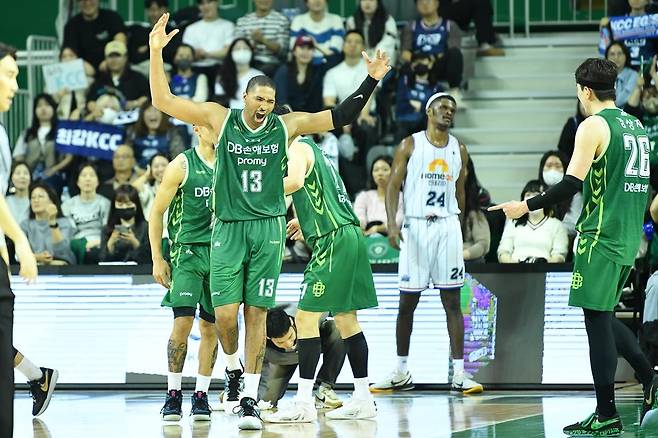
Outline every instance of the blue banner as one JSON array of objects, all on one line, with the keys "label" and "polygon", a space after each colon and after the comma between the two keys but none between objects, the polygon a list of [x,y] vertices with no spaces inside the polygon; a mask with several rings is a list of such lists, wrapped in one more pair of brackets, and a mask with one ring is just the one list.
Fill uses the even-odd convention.
[{"label": "blue banner", "polygon": [[121,126],[117,126],[93,122],[71,121],[60,121],[57,126],[55,141],[57,152],[96,158],[100,159],[111,160],[114,152],[119,145],[123,144],[125,136],[125,128]]},{"label": "blue banner", "polygon": [[658,38],[658,14],[649,14],[651,15],[631,16],[619,16],[610,18],[610,25],[614,40],[622,40],[642,38]]}]

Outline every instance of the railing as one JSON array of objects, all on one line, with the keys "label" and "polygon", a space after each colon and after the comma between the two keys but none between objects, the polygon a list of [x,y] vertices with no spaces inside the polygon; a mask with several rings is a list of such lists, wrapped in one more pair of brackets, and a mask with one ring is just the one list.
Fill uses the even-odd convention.
[{"label": "railing", "polygon": [[15,95],[13,101],[10,111],[4,113],[0,113],[0,121],[5,127],[11,145],[13,146],[19,135],[28,127],[30,122],[28,120],[32,113],[30,109],[32,102],[29,91],[24,89],[19,89]]}]

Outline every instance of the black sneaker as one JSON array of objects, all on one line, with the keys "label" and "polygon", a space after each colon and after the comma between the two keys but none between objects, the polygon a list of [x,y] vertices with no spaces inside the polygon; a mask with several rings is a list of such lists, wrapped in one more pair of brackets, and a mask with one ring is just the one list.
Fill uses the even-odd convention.
[{"label": "black sneaker", "polygon": [[645,428],[650,425],[656,426],[658,423],[658,375],[655,375],[649,387],[645,388],[644,393],[643,403],[640,423],[642,428]]},{"label": "black sneaker", "polygon": [[243,397],[240,401],[239,406],[236,406],[233,412],[237,414],[239,418],[238,426],[240,430],[262,430],[262,421],[256,401],[252,398],[248,397]]},{"label": "black sneaker", "polygon": [[164,421],[179,421],[182,416],[182,391],[178,390],[170,390],[167,394],[165,403],[161,411],[162,417]]},{"label": "black sneaker", "polygon": [[243,370],[241,369],[230,371],[226,368],[225,373],[225,388],[222,400],[223,407],[226,413],[233,413],[240,403],[240,393],[243,388],[244,383],[242,378]]},{"label": "black sneaker", "polygon": [[586,420],[568,426],[563,429],[563,431],[566,435],[573,436],[586,436],[601,437],[620,436],[623,432],[623,427],[619,414],[607,419],[603,419],[597,413],[593,413]]},{"label": "black sneaker", "polygon": [[46,368],[41,367],[42,375],[41,379],[28,382],[33,401],[33,406],[32,415],[37,416],[41,415],[47,409],[58,379],[58,371],[54,369]]},{"label": "black sneaker", "polygon": [[192,416],[193,421],[211,421],[211,414],[212,410],[209,405],[207,393],[201,391],[197,391],[192,396],[192,407],[190,415]]}]

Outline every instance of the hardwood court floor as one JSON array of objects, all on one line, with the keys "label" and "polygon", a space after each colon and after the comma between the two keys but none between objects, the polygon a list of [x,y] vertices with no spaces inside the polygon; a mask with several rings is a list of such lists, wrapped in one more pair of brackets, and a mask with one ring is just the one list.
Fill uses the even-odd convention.
[{"label": "hardwood court floor", "polygon": [[[266,424],[262,432],[241,432],[237,430],[236,417],[228,416],[222,412],[214,412],[211,424],[192,424],[186,416],[189,412],[191,390],[185,394],[184,417],[179,423],[167,424],[160,420],[159,413],[165,393],[156,392],[56,391],[49,408],[38,420],[31,417],[31,398],[22,390],[15,399],[15,438],[133,438],[204,438],[208,437],[229,438],[237,437],[252,438],[342,438],[405,437],[422,438],[445,437],[490,437],[503,438],[562,437],[561,429],[565,425],[585,418],[594,408],[595,400],[590,392],[541,392],[535,391],[513,392],[487,392],[478,396],[453,396],[446,392],[408,392],[391,395],[377,395],[378,416],[375,421],[326,421],[322,412],[315,424],[280,425]],[[617,405],[624,421],[625,437],[658,437],[658,431],[642,432],[638,430],[641,394],[638,385],[618,391]],[[211,393],[211,405],[217,402],[217,393]],[[347,399],[347,392],[338,395]]]}]

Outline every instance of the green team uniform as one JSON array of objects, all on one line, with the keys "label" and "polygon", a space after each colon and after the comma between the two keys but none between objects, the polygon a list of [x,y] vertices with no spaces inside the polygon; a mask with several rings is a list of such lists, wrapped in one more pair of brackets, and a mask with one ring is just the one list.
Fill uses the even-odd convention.
[{"label": "green team uniform", "polygon": [[212,214],[210,208],[210,190],[212,183],[212,167],[203,160],[196,148],[187,150],[182,153],[186,160],[186,174],[177,191],[169,207],[168,222],[168,232],[171,242],[170,257],[172,268],[172,279],[170,288],[160,305],[174,308],[185,307],[196,308],[199,303],[203,310],[214,316],[209,285],[210,263],[210,245],[212,221]]},{"label": "green team uniform", "polygon": [[303,188],[293,194],[293,200],[301,228],[305,239],[312,249],[312,257],[305,269],[298,308],[306,311],[319,312],[329,311],[334,314],[367,308],[376,307],[378,303],[364,237],[359,225],[359,220],[353,210],[342,181],[330,161],[313,141],[307,138],[300,139],[312,148],[314,156],[314,165],[306,177]]},{"label": "green team uniform", "polygon": [[283,186],[283,179],[287,164],[287,147],[288,133],[285,125],[277,115],[271,113],[257,130],[253,130],[244,122],[242,110],[232,109],[229,113],[221,130],[216,151],[215,174],[212,197],[215,220],[212,234],[210,283],[213,307],[241,302],[256,307],[271,308],[275,303],[275,294],[281,267],[286,237],[286,209]]},{"label": "green team uniform", "polygon": [[580,235],[575,252],[574,267],[569,300],[570,305],[600,311],[612,311],[619,301],[623,286],[628,277],[640,244],[643,220],[648,198],[650,167],[650,141],[642,123],[636,118],[617,108],[603,110],[597,114],[607,122],[610,130],[610,140],[607,148],[594,162],[583,184],[583,209],[576,227]]}]

